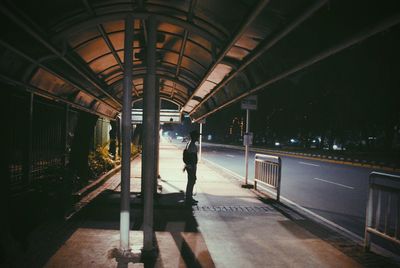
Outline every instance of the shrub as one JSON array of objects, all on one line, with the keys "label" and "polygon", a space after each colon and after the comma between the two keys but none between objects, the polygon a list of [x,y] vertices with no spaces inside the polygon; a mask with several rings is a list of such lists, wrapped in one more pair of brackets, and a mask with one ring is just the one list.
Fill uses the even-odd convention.
[{"label": "shrub", "polygon": [[[96,150],[90,153],[88,158],[89,160],[89,167],[92,178],[96,178],[117,166],[121,164],[121,158],[118,154],[115,156],[109,155],[108,144],[104,144],[106,145],[96,147]],[[131,156],[134,156],[140,153],[140,149],[132,143],[131,145]]]},{"label": "shrub", "polygon": [[108,148],[108,144],[104,144],[106,145],[96,147],[96,150],[90,153],[88,158],[89,160],[89,168],[92,174],[91,174],[93,178],[96,178],[108,171],[112,169],[116,166],[116,162],[113,160],[109,154]]}]

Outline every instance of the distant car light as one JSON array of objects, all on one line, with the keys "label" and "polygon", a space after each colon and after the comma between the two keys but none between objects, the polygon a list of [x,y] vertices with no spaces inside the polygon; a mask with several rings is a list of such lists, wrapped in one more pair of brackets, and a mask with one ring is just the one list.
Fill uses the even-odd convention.
[{"label": "distant car light", "polygon": [[280,146],[280,143],[279,142],[275,142],[275,146]]}]

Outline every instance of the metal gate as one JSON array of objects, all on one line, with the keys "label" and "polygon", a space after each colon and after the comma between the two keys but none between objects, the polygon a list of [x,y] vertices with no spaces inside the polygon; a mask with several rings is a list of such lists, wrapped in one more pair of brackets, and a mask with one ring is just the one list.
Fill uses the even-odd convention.
[{"label": "metal gate", "polygon": [[255,169],[254,188],[257,189],[257,184],[258,182],[276,190],[276,198],[279,202],[280,197],[281,175],[281,159],[279,156],[275,156],[262,154],[255,154]]},{"label": "metal gate", "polygon": [[370,235],[373,234],[387,240],[400,245],[400,176],[376,172],[372,172],[369,177],[369,194],[366,215],[365,237],[364,246],[368,251],[370,248],[371,240]]}]

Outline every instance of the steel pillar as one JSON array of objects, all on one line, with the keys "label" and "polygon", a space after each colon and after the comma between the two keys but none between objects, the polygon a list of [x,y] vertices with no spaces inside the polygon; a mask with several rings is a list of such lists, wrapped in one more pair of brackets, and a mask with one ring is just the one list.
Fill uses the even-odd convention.
[{"label": "steel pillar", "polygon": [[156,82],[156,21],[154,16],[149,16],[147,23],[148,36],[146,50],[146,55],[147,73],[145,79],[145,88],[143,94],[143,102],[144,106],[143,117],[143,143],[142,166],[142,176],[144,184],[143,201],[144,205],[143,226],[144,237],[143,246],[143,253],[149,253],[154,251],[154,237],[153,218],[154,210],[153,206],[154,200],[154,185],[157,175],[157,171],[155,167],[156,157],[156,149],[158,141],[157,114],[156,108],[159,101],[159,93],[157,93]]},{"label": "steel pillar", "polygon": [[131,118],[132,96],[132,80],[133,58],[133,45],[134,21],[132,15],[128,15],[125,19],[125,29],[124,52],[124,67],[123,90],[123,95],[122,124],[122,156],[121,163],[122,161],[121,176],[121,201],[120,224],[120,249],[123,251],[127,251],[130,249],[129,244],[130,218],[130,175],[131,167],[130,169],[131,147]]},{"label": "steel pillar", "polygon": [[[248,185],[248,162],[249,146],[248,142],[246,142],[245,149],[245,185]],[[248,109],[246,109],[246,137],[248,138],[250,126],[250,110]]]},{"label": "steel pillar", "polygon": [[161,103],[160,94],[160,90],[159,86],[160,86],[159,80],[160,79],[156,78],[156,85],[155,92],[156,96],[155,107],[155,114],[156,112],[155,119],[155,127],[157,132],[155,148],[155,163],[154,161],[156,173],[156,178],[154,184],[154,193],[157,193],[158,181],[160,177],[159,166],[159,153],[160,133],[160,111]]}]

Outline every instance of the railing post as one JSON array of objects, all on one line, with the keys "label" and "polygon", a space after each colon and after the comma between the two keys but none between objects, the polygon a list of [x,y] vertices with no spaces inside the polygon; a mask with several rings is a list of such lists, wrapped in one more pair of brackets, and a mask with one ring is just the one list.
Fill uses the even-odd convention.
[{"label": "railing post", "polygon": [[121,184],[121,201],[120,224],[120,247],[123,252],[130,250],[129,242],[130,224],[130,177],[131,137],[131,118],[132,96],[132,80],[133,58],[133,36],[134,30],[133,25],[134,21],[132,15],[129,13],[125,19],[125,29],[124,52],[124,68],[123,91],[122,129],[122,153]]},{"label": "railing post", "polygon": [[278,179],[277,194],[277,200],[279,203],[280,199],[281,183],[281,177],[282,161],[280,157],[278,159],[278,176],[277,181]]},{"label": "railing post", "polygon": [[25,141],[26,143],[26,153],[23,162],[23,170],[22,185],[23,187],[27,187],[31,181],[32,175],[33,154],[32,150],[33,134],[33,111],[34,99],[34,95],[31,91],[29,94],[27,120],[27,129],[26,134],[27,136]]},{"label": "railing post", "polygon": [[[377,172],[371,172],[369,179],[369,191],[366,211],[365,226],[364,247],[366,251],[369,251],[371,247],[371,235],[373,235],[400,245],[400,240],[398,234],[399,228],[400,198],[400,176],[396,175]],[[397,203],[394,208],[392,208],[392,197],[395,196]],[[391,210],[398,210],[396,217],[391,217]],[[394,235],[391,228],[394,224]],[[382,228],[382,220],[384,225]]]},{"label": "railing post", "polygon": [[67,151],[68,147],[69,129],[69,116],[70,108],[69,104],[66,104],[65,107],[65,113],[64,120],[65,118],[63,133],[64,131],[63,141],[64,145],[63,143],[63,156],[62,163],[63,161],[63,166],[66,167],[68,163],[68,153]]},{"label": "railing post", "polygon": [[365,233],[364,244],[365,250],[369,251],[370,249],[370,235],[367,229],[372,225],[373,207],[373,189],[370,184],[369,188],[369,192],[367,204],[366,216],[365,229]]}]

